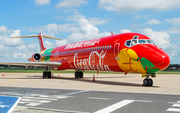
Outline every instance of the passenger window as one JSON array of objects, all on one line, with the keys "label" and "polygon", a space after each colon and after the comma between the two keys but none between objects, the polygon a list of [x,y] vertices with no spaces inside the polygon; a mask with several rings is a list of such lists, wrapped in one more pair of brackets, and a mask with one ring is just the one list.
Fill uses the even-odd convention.
[{"label": "passenger window", "polygon": [[110,44],[110,48],[111,50],[111,46]]},{"label": "passenger window", "polygon": [[147,42],[144,40],[139,40],[138,42],[141,44],[145,44]]}]

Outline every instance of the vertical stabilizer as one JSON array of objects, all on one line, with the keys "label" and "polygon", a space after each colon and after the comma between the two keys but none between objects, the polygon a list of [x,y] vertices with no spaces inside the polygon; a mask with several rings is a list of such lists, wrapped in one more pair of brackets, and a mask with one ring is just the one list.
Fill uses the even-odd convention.
[{"label": "vertical stabilizer", "polygon": [[43,37],[42,33],[39,33],[38,40],[39,40],[40,50],[42,51],[46,49],[44,46],[43,41]]}]

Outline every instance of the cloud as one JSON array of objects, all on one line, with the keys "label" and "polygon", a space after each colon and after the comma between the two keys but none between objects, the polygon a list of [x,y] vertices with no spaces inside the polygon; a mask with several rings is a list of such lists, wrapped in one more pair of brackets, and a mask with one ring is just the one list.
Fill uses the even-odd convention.
[{"label": "cloud", "polygon": [[169,34],[165,33],[167,32],[160,32],[151,30],[153,29],[147,28],[145,29],[143,29],[142,32],[144,34],[151,38],[155,43],[158,47],[165,49],[172,49],[173,47],[170,43],[170,38]]},{"label": "cloud", "polygon": [[72,33],[72,34],[68,36],[67,41],[68,43],[72,43],[81,41],[88,40],[100,37],[108,36],[112,34],[109,32],[107,32],[99,33],[99,29],[90,23],[87,19],[83,18],[81,18],[80,20],[79,18],[78,25],[80,30],[78,30],[80,31],[76,33]]},{"label": "cloud", "polygon": [[179,34],[180,32],[180,27],[171,27],[173,28],[169,28],[167,31],[168,33]]},{"label": "cloud", "polygon": [[68,44],[68,43],[67,39],[62,40],[64,41],[56,40],[55,42],[57,46],[62,46]]},{"label": "cloud", "polygon": [[28,51],[27,47],[23,44],[24,45],[21,45],[15,48],[19,49],[18,50],[18,51],[22,51],[27,52]]},{"label": "cloud", "polygon": [[112,33],[108,32],[99,33],[99,29],[90,23],[90,21],[85,18],[81,18],[78,20],[75,19],[74,21],[77,22],[79,30],[78,32],[74,32],[67,37],[67,38],[62,41],[58,41],[58,40],[55,41],[57,46],[60,46],[72,43],[83,41],[97,38],[112,35],[110,34]]},{"label": "cloud", "polygon": [[167,19],[165,19],[165,21],[171,23],[171,24],[180,26],[180,16],[179,18]]},{"label": "cloud", "polygon": [[169,33],[178,34],[180,33],[180,16],[179,18],[167,19],[165,19],[165,21],[170,23],[174,25],[175,27],[170,28],[166,31]]},{"label": "cloud", "polygon": [[138,15],[133,18],[136,19],[143,19],[141,18],[146,19],[147,19],[151,16],[148,14],[144,15]]},{"label": "cloud", "polygon": [[53,43],[48,41],[44,41],[44,45],[47,49],[52,48],[56,47],[55,46],[55,44],[53,44]]},{"label": "cloud", "polygon": [[67,20],[69,21],[73,21],[78,22],[81,18],[85,18],[85,16],[83,15],[78,14],[75,10],[74,14],[75,13],[74,15],[68,16]]},{"label": "cloud", "polygon": [[87,1],[85,0],[64,0],[62,1],[56,5],[56,8],[60,8],[73,7],[79,7],[83,4],[87,4]]},{"label": "cloud", "polygon": [[103,20],[99,18],[94,17],[96,18],[91,18],[89,19],[89,23],[93,25],[101,25],[105,23],[107,23],[107,19],[105,20]]},{"label": "cloud", "polygon": [[[6,46],[11,46],[15,47],[23,44],[23,41],[19,38],[9,38],[7,34],[3,34],[5,35],[0,36],[0,40],[1,40],[0,44]],[[20,32],[22,31],[19,30],[14,30],[12,34],[10,34],[10,37],[19,36],[20,36]]]},{"label": "cloud", "polygon": [[28,50],[31,51],[36,52],[40,51],[40,45],[38,43],[35,43],[27,45]]},{"label": "cloud", "polygon": [[160,21],[156,19],[152,19],[146,22],[148,24],[161,24],[161,21]]},{"label": "cloud", "polygon": [[49,24],[45,26],[41,26],[40,28],[30,28],[30,31],[34,31],[41,32],[45,35],[51,36],[55,36],[55,34],[58,34],[60,32],[68,33],[77,32],[79,31],[79,28],[72,26],[74,25],[67,24],[63,24],[59,25],[54,23],[50,24]]},{"label": "cloud", "polygon": [[179,0],[173,0],[164,2],[164,0],[99,0],[99,8],[102,8],[108,11],[126,12],[133,12],[145,10],[150,10],[165,11],[174,9],[178,9],[180,8],[180,4]]},{"label": "cloud", "polygon": [[127,33],[132,31],[128,29],[127,29],[123,29],[119,31],[122,33]]},{"label": "cloud", "polygon": [[26,60],[27,60],[28,56],[28,54],[24,53],[19,53],[15,52],[13,53],[12,54],[13,58],[23,60],[21,59]]},{"label": "cloud", "polygon": [[50,1],[52,0],[36,0],[34,1],[35,5],[45,5],[50,4]]},{"label": "cloud", "polygon": [[8,30],[8,28],[4,26],[0,26],[0,33],[12,33],[14,31],[12,30]]}]

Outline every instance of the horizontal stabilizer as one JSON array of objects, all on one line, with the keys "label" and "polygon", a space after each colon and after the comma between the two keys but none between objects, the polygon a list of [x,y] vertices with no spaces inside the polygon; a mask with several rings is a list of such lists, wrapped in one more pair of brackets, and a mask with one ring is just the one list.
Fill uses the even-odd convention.
[{"label": "horizontal stabilizer", "polygon": [[23,63],[25,62],[21,63],[19,63],[13,62],[15,63],[11,62],[12,63],[8,62],[0,62],[0,65],[10,65],[8,66],[12,65],[23,66],[29,67],[27,66],[36,66],[49,67],[60,67],[61,65],[61,63],[59,62],[29,62]]},{"label": "horizontal stabilizer", "polygon": [[[29,35],[27,36],[23,36],[11,37],[9,38],[28,38],[39,37],[41,35]],[[45,38],[58,40],[63,40],[61,39],[48,36],[42,35],[44,39]]]}]

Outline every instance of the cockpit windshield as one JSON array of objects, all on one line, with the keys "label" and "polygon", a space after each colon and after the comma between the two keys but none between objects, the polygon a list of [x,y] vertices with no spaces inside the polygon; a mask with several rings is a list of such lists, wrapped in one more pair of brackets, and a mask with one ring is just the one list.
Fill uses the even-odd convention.
[{"label": "cockpit windshield", "polygon": [[155,43],[151,40],[145,39],[138,39],[139,36],[134,36],[132,40],[127,40],[125,43],[125,45],[129,47],[133,46],[137,44],[153,44]]}]

